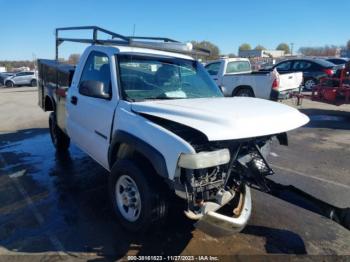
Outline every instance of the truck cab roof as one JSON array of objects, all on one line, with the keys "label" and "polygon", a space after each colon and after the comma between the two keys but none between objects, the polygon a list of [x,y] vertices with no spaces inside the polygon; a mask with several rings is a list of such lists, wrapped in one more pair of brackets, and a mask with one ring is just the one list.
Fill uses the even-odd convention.
[{"label": "truck cab roof", "polygon": [[89,52],[93,51],[103,51],[110,54],[146,54],[162,56],[181,58],[190,60],[194,60],[191,56],[179,53],[167,51],[163,51],[150,48],[142,48],[138,47],[122,46],[114,45],[110,46],[102,45],[91,45],[85,50]]}]

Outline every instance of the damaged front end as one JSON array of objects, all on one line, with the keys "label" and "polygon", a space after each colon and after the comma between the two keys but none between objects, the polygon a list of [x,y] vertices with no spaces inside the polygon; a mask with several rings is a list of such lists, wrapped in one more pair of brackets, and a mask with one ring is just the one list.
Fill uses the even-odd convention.
[{"label": "damaged front end", "polygon": [[[175,192],[181,197],[187,200],[187,209],[185,213],[188,218],[203,221],[221,229],[226,231],[235,232],[241,231],[247,223],[251,214],[252,204],[250,190],[249,186],[254,185],[265,191],[270,190],[265,182],[265,176],[274,174],[265,159],[269,151],[271,136],[265,137],[235,141],[228,141],[210,142],[206,145],[196,146],[197,154],[182,154],[179,159],[178,164],[181,170],[175,184]],[[278,140],[285,140],[281,143],[286,143],[286,136],[280,134]],[[222,210],[225,205],[225,211]]]}]

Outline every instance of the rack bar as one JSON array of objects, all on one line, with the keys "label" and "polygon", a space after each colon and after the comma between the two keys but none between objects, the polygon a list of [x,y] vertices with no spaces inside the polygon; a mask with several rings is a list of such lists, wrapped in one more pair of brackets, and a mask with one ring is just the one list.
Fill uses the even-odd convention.
[{"label": "rack bar", "polygon": [[168,38],[156,37],[149,37],[133,36],[128,36],[129,39],[134,39],[149,40],[160,40],[165,42],[169,42],[180,43],[179,41]]},{"label": "rack bar", "polygon": [[[162,41],[166,44],[175,43],[181,44],[181,42],[169,38],[157,37],[133,36],[125,36],[102,28],[95,26],[79,26],[77,27],[68,27],[56,28],[55,33],[56,42],[55,55],[56,60],[58,61],[58,51],[59,45],[65,42],[71,42],[92,44],[109,45],[118,45],[135,47],[139,47],[157,50],[164,51],[168,51],[177,53],[181,53],[191,55],[202,55],[206,56],[210,55],[210,51],[206,49],[193,47],[191,51],[187,50],[177,49],[173,47],[168,47],[159,45],[159,42],[154,42],[155,46],[151,46],[152,42],[138,41],[134,40],[151,40]],[[65,38],[59,37],[59,31],[72,31],[74,30],[92,30],[92,38]],[[111,36],[111,39],[104,40],[102,39],[98,39],[98,33],[101,32]]]}]

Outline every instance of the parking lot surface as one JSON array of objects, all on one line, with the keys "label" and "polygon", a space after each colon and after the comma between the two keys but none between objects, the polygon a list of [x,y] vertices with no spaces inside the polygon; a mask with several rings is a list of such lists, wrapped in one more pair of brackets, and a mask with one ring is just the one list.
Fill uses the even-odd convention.
[{"label": "parking lot surface", "polygon": [[280,146],[274,141],[269,159],[276,174],[269,178],[269,184],[273,190],[269,193],[253,190],[253,213],[248,226],[239,234],[223,236],[205,229],[197,230],[192,221],[185,218],[179,204],[175,202],[166,225],[145,235],[130,234],[124,231],[113,218],[107,195],[107,172],[79,149],[72,145],[67,155],[57,155],[51,143],[48,128],[48,113],[44,113],[37,105],[37,93],[35,88],[0,88],[0,254],[35,259],[51,256],[64,259],[87,260],[98,258],[120,259],[130,255],[251,255],[278,254],[327,255],[350,255],[350,231],[343,226],[341,221],[350,205],[350,105],[338,107],[305,100],[300,110],[309,115],[311,120],[308,125],[289,133],[289,147]]}]

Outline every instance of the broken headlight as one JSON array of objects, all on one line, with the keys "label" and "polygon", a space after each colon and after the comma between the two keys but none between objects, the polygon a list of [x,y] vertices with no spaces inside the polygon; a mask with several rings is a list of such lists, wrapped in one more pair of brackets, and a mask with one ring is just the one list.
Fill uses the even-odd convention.
[{"label": "broken headlight", "polygon": [[182,154],[180,155],[178,165],[183,168],[190,169],[200,169],[221,165],[226,164],[229,162],[230,158],[230,153],[228,149],[222,149],[218,150],[209,152],[201,152],[194,154]]}]

